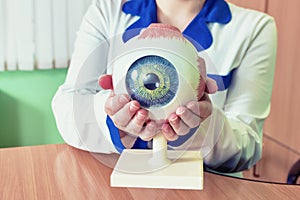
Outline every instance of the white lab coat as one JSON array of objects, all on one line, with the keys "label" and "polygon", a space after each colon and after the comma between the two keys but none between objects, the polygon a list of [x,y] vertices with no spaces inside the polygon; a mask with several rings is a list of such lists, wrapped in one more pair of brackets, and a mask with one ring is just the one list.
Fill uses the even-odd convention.
[{"label": "white lab coat", "polygon": [[[213,43],[209,48],[198,53],[205,59],[208,74],[216,74],[220,76],[225,76],[231,73],[231,79],[229,87],[210,96],[213,103],[213,114],[202,123],[193,136],[182,143],[175,145],[170,144],[170,148],[179,149],[200,149],[204,157],[204,163],[210,168],[222,172],[234,172],[249,168],[259,160],[261,156],[263,123],[270,111],[270,102],[272,90],[276,52],[276,28],[273,18],[263,13],[239,7],[229,3],[232,19],[228,24],[209,23],[208,25],[213,37]],[[73,56],[65,82],[60,86],[53,100],[52,105],[58,128],[65,142],[77,148],[93,152],[110,153],[118,153],[115,142],[112,138],[111,133],[106,121],[107,117],[103,107],[109,91],[101,91],[97,83],[98,77],[105,72],[110,56],[114,52],[112,40],[124,32],[127,27],[136,21],[140,17],[126,14],[121,10],[123,0],[99,0],[93,2],[86,14],[78,33]],[[122,141],[123,145],[129,149],[137,139],[127,135]]]}]

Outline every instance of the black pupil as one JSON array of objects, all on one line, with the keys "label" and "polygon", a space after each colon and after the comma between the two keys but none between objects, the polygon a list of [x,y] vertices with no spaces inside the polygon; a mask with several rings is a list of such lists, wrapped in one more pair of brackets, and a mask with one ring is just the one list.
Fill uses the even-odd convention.
[{"label": "black pupil", "polygon": [[179,78],[177,72],[177,70],[173,64],[165,58],[154,55],[148,55],[150,56],[145,56],[138,59],[131,65],[126,74],[125,82],[127,91],[131,99],[138,101],[142,107],[147,108],[164,106],[171,102],[174,99],[178,89],[179,83]]},{"label": "black pupil", "polygon": [[143,80],[144,86],[149,90],[154,90],[158,88],[160,84],[160,82],[159,78],[156,74],[152,73],[148,73],[147,75],[146,73],[146,77]]}]

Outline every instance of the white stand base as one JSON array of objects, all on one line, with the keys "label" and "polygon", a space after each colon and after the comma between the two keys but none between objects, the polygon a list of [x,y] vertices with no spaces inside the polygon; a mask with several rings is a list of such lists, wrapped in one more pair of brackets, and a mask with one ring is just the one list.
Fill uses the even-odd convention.
[{"label": "white stand base", "polygon": [[157,188],[180,189],[184,189],[203,190],[203,162],[201,154],[199,151],[175,151],[171,150],[167,151],[168,158],[171,162],[159,165],[153,163],[152,154],[153,154],[152,150],[139,150],[126,149],[122,153],[111,175],[111,187],[126,187],[149,188]]}]

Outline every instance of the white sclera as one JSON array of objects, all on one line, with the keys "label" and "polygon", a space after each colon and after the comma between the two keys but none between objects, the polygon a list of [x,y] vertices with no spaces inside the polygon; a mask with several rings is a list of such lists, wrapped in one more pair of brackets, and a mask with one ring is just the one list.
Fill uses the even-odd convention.
[{"label": "white sclera", "polygon": [[115,58],[111,64],[113,71],[112,75],[114,88],[116,94],[127,93],[126,82],[125,82],[127,71],[135,61],[143,57],[150,56],[159,56],[167,60],[172,63],[178,73],[179,83],[177,92],[172,100],[166,105],[159,107],[151,107],[146,109],[149,110],[149,118],[155,120],[164,120],[181,105],[184,105],[190,101],[197,100],[198,89],[200,78],[200,72],[198,66],[198,55],[196,50],[192,44],[183,39],[158,38],[142,39],[134,38],[124,44],[118,57]]}]

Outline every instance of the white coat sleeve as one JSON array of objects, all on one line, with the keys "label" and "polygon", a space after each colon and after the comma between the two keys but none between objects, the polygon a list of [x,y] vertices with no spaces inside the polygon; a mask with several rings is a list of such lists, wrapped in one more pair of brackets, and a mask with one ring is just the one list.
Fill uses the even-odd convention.
[{"label": "white coat sleeve", "polygon": [[[58,129],[62,137],[66,143],[77,148],[93,152],[108,153],[119,153],[124,147],[120,140],[118,132],[114,132],[115,141],[114,141],[108,126],[109,119],[104,111],[104,104],[109,92],[100,89],[98,85],[98,79],[100,75],[106,72],[107,60],[109,49],[108,34],[110,21],[108,15],[104,12],[108,5],[103,5],[103,1],[93,1],[84,18],[77,36],[71,62],[65,82],[59,88],[52,101],[52,108]],[[125,140],[131,145],[134,138],[130,139],[126,136]],[[115,147],[117,142],[120,147]]]}]

